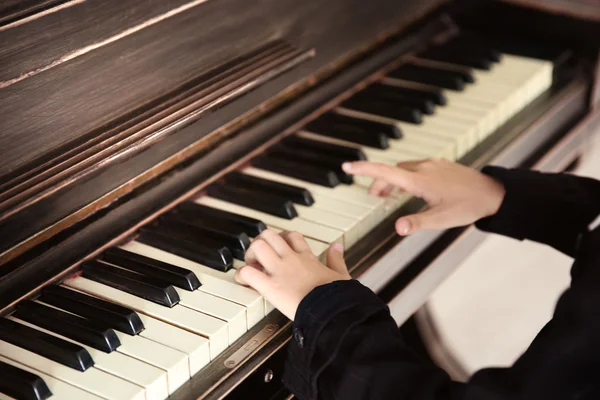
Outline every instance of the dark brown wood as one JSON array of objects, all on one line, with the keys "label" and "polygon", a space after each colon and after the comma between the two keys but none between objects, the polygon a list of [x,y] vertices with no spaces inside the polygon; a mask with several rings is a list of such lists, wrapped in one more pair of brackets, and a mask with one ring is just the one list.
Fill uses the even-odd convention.
[{"label": "dark brown wood", "polygon": [[501,0],[505,2],[515,4],[520,6],[533,8],[553,13],[569,15],[577,18],[595,21],[600,21],[600,3],[596,0]]},{"label": "dark brown wood", "polygon": [[152,136],[156,137],[155,142],[172,131],[169,127],[175,125],[180,129],[200,118],[202,114],[233,100],[313,56],[313,51],[301,51],[280,41],[274,41],[246,55],[236,58],[224,65],[211,70],[152,104],[114,128],[105,130],[95,137],[59,155],[52,160],[27,171],[18,179],[0,186],[0,220],[35,202],[70,183],[81,179],[82,174],[88,174],[101,164],[120,162],[118,154],[133,146],[137,148],[146,147]]},{"label": "dark brown wood", "polygon": [[[44,233],[40,238],[47,238],[126,193],[162,171],[147,172],[171,156],[170,168],[214,144],[215,129],[231,123],[217,135],[223,135],[287,100],[291,93],[307,89],[387,37],[440,3],[434,0],[408,6],[381,0],[382,7],[371,8],[360,5],[343,13],[345,18],[334,18],[340,25],[327,24],[325,15],[337,16],[346,5],[328,3],[330,8],[318,7],[317,19],[311,13],[311,7],[302,8],[296,15],[289,14],[290,8],[277,1],[268,15],[245,4],[235,5],[236,0],[203,3],[202,11],[177,21],[182,14],[165,21],[163,26],[156,25],[52,69],[0,90],[0,103],[10,104],[9,118],[1,120],[0,152],[4,152],[1,166],[12,171],[5,178],[23,173],[47,159],[99,134],[123,115],[179,84],[188,81],[227,56],[262,43],[263,38],[285,36],[295,45],[314,44],[317,49],[316,57],[249,94],[206,116],[202,121],[182,130],[159,146],[153,146],[141,156],[131,160],[131,167],[105,168],[98,177],[81,182],[77,189],[67,188],[46,201],[0,223],[0,231],[7,228],[11,233],[0,237],[4,241],[3,250],[11,248],[33,234]],[[23,96],[49,86],[54,96]],[[13,168],[12,160],[19,163],[25,160],[19,153],[31,161],[22,171]],[[155,39],[165,32],[170,32],[170,43]],[[208,24],[215,29],[197,32],[197,24]],[[234,25],[228,9],[240,10]],[[199,146],[199,140],[212,132],[213,139]],[[366,17],[374,19],[372,24],[362,24]],[[124,56],[134,51],[139,57]],[[32,118],[39,113],[49,118]],[[285,22],[285,30],[276,27]],[[75,217],[85,206],[87,211]],[[216,26],[213,21],[224,21]],[[353,34],[336,34],[348,31]]]},{"label": "dark brown wood", "polygon": [[36,17],[43,13],[47,13],[66,3],[69,3],[69,0],[5,0],[0,3],[0,27],[4,27],[21,22],[24,20]]},{"label": "dark brown wood", "polygon": [[[61,1],[56,0],[38,1],[18,1],[14,8],[21,16],[34,14],[34,10],[38,10],[38,17],[22,24],[0,30],[0,41],[3,45],[0,50],[0,86],[24,76],[29,73],[33,73],[62,64],[82,50],[93,46],[97,46],[122,33],[188,3],[191,0],[159,0],[149,1],[137,0],[125,1],[111,0]],[[72,6],[47,15],[39,16],[39,11],[60,3],[71,3]]]},{"label": "dark brown wood", "polygon": [[[422,15],[441,0],[408,3],[379,0],[374,5],[355,0],[351,3],[340,1],[314,4],[286,1],[264,0],[258,3],[235,0],[207,1],[138,31],[46,70],[10,84],[15,77],[42,68],[56,58],[79,51],[97,39],[111,37],[125,28],[147,22],[153,15],[146,10],[172,8],[176,2],[142,1],[132,2],[91,0],[36,21],[2,32],[10,37],[1,40],[13,44],[0,59],[0,63],[7,68],[20,65],[3,76],[4,87],[0,93],[0,104],[5,112],[0,127],[4,133],[0,138],[0,176],[4,177],[54,153],[64,151],[68,145],[86,140],[94,129],[105,126],[125,113],[162,95],[201,74],[207,69],[227,61],[246,49],[254,48],[271,39],[281,37],[288,39],[300,48],[316,47],[318,56],[310,68],[314,71],[388,31]],[[83,18],[82,23],[60,24],[48,31],[47,18],[62,18],[64,14],[71,19]],[[32,53],[42,52],[45,47],[52,53],[25,67],[20,64],[30,62]],[[62,48],[66,36],[77,42],[72,48]],[[21,54],[18,50],[29,46],[31,53]],[[53,39],[49,42],[39,39],[42,34]],[[344,32],[343,37],[335,32]]]}]

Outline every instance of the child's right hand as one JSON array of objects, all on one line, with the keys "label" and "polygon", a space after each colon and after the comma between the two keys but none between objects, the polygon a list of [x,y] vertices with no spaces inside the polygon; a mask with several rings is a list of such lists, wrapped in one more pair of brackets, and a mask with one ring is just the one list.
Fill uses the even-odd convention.
[{"label": "child's right hand", "polygon": [[396,231],[403,236],[422,230],[437,230],[468,225],[482,218],[495,214],[503,201],[505,190],[501,183],[473,169],[442,159],[425,160],[399,163],[397,167],[381,164],[361,161],[343,164],[343,168],[345,172],[355,175],[369,176],[375,179],[369,191],[377,196],[388,196],[392,191],[396,187],[417,197],[423,198],[429,205],[429,209],[423,212],[399,218],[396,222]]}]

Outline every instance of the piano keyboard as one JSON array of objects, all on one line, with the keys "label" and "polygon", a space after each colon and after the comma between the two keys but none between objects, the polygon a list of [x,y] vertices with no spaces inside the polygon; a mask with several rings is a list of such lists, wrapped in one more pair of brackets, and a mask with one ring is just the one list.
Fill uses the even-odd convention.
[{"label": "piano keyboard", "polygon": [[250,166],[226,175],[198,197],[180,205],[140,231],[134,240],[106,251],[98,259],[86,262],[79,273],[58,285],[44,288],[40,297],[18,305],[14,314],[0,321],[0,397],[31,399],[164,399],[201,370],[274,309],[256,291],[238,284],[234,278],[235,269],[243,265],[244,254],[253,239],[265,229],[298,231],[305,236],[313,252],[323,260],[328,247],[336,241],[349,248],[409,199],[407,195],[396,193],[385,199],[368,194],[370,179],[345,175],[340,166],[346,161],[367,160],[388,164],[433,157],[459,160],[552,85],[553,65],[548,61],[500,53],[478,42],[459,37],[444,45],[429,49],[343,101],[339,106],[321,116],[251,161]]}]

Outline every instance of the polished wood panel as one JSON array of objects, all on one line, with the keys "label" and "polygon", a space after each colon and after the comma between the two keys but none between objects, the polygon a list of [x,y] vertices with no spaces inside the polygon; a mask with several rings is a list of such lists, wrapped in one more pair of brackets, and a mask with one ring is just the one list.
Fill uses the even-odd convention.
[{"label": "polished wood panel", "polygon": [[[168,12],[190,2],[190,0],[121,1],[117,0],[55,1],[38,1],[33,2],[29,1],[19,2],[18,7],[23,7],[30,3],[35,3],[38,13],[29,16],[28,22],[20,24],[0,30],[0,42],[4,44],[0,48],[0,87],[31,74],[39,73],[47,68],[66,62],[70,58],[89,50],[89,46],[100,46],[108,40],[150,20],[164,15]],[[38,12],[47,9],[49,4],[65,3],[70,6],[49,14]]]},{"label": "polished wood panel", "polygon": [[[251,2],[236,0],[221,0],[205,2],[80,56],[72,58],[54,67],[4,87],[0,92],[0,106],[4,111],[4,117],[0,123],[0,157],[3,161],[0,167],[0,181],[28,168],[34,163],[63,151],[71,145],[88,139],[123,116],[203,73],[204,71],[272,39],[285,38],[298,47],[317,47],[317,57],[312,65],[313,71],[393,28],[420,16],[440,0],[420,1],[418,5],[378,0],[374,4],[357,1],[305,2],[266,0]],[[134,2],[88,0],[81,4],[43,18],[39,24],[46,19],[68,17],[66,26],[60,23],[43,34],[55,39],[48,42],[41,39],[42,33],[37,21],[3,32],[12,44],[0,63],[10,69],[3,75],[3,82],[47,63],[58,55],[63,55],[80,48],[97,36],[106,37],[125,27],[152,17],[140,9],[168,3],[168,8],[173,7],[175,2],[150,1]],[[67,23],[72,14],[81,12],[83,21],[72,26]],[[106,24],[93,23],[97,13]],[[31,47],[25,54],[16,50]],[[75,40],[76,46],[63,45]],[[31,59],[32,52],[42,54]],[[21,35],[12,38],[13,31]]]},{"label": "polished wood panel", "polygon": [[[0,104],[4,104],[10,112],[0,122],[0,155],[5,173],[5,181],[74,146],[100,134],[121,121],[124,115],[130,118],[145,111],[150,102],[232,56],[261,44],[263,40],[281,36],[300,48],[316,48],[316,56],[243,97],[224,106],[165,140],[119,166],[107,167],[78,183],[77,188],[65,188],[19,214],[3,219],[0,227],[3,250],[13,247],[34,233],[44,232],[44,240],[134,189],[149,179],[213,146],[234,128],[238,128],[288,100],[291,95],[310,88],[438,5],[440,0],[430,0],[413,4],[376,0],[380,7],[368,6],[357,0],[354,7],[347,8],[347,1],[299,5],[291,1],[262,0],[262,9],[238,0],[220,0],[206,3],[95,51],[0,90]],[[151,168],[161,164],[162,170],[148,173],[144,179],[136,179]],[[71,217],[84,206],[88,207],[83,216]],[[50,236],[43,230],[53,226],[57,228]],[[198,26],[208,26],[213,29],[198,30]],[[104,202],[91,204],[105,195]],[[226,130],[214,131],[230,123]],[[238,10],[233,19],[230,9]],[[160,163],[170,158],[168,165]],[[202,139],[210,133],[212,138]]]}]

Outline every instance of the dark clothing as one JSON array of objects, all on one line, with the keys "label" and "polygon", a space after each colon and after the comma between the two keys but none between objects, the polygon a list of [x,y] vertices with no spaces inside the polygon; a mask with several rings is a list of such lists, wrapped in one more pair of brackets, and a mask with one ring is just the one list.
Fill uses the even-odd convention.
[{"label": "dark clothing", "polygon": [[600,212],[600,182],[567,174],[543,174],[538,172],[487,167],[484,172],[502,182],[506,189],[506,196],[497,214],[476,222],[477,228],[519,239],[528,239],[547,244],[575,258],[571,273],[571,286],[560,298],[551,321],[544,327],[524,354],[509,368],[488,368],[476,372],[467,383],[453,382],[443,370],[416,355],[405,343],[386,305],[369,290],[356,281],[339,281],[315,288],[299,305],[294,324],[294,338],[289,345],[284,383],[301,400],[323,399],[346,400],[356,399],[439,400],[499,400],[600,399],[600,228],[588,233],[588,226]]}]

